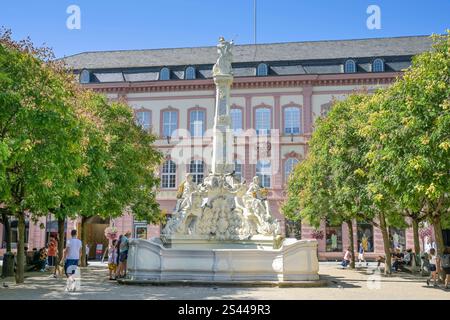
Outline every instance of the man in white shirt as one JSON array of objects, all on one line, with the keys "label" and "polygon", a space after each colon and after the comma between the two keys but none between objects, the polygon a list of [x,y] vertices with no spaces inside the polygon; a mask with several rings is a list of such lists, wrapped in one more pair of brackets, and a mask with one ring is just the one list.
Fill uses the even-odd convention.
[{"label": "man in white shirt", "polygon": [[66,276],[69,277],[68,270],[69,266],[70,268],[70,274],[74,274],[76,269],[77,268],[81,253],[82,243],[78,238],[77,240],[77,231],[72,229],[71,234],[71,239],[67,241],[66,247],[64,251],[63,257],[63,261],[65,261],[65,263],[64,267]]}]

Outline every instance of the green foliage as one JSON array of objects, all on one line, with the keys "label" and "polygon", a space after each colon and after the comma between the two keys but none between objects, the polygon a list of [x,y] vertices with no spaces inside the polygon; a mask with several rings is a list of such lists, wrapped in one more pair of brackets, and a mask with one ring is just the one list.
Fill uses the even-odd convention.
[{"label": "green foliage", "polygon": [[390,226],[405,227],[405,212],[426,212],[430,218],[438,216],[444,226],[449,222],[450,160],[450,35],[434,36],[435,43],[432,50],[415,57],[411,67],[390,87],[378,90],[374,95],[351,95],[343,101],[335,102],[331,111],[326,118],[318,119],[310,144],[309,152],[305,160],[296,167],[287,187],[288,197],[283,207],[284,214],[290,218],[300,217],[309,221],[316,226],[324,218],[334,222],[345,221],[352,218],[370,221],[381,211]]},{"label": "green foliage", "polygon": [[50,52],[46,49],[36,49],[29,40],[18,43],[11,40],[10,31],[0,34],[0,200],[13,212],[30,212],[30,217],[36,219],[50,211],[60,218],[68,217],[100,215],[106,217],[119,217],[129,208],[138,219],[156,223],[162,217],[154,194],[159,181],[154,170],[161,162],[161,155],[152,145],[154,138],[135,124],[132,111],[128,106],[120,103],[109,104],[105,97],[80,88],[71,71],[53,60]]}]

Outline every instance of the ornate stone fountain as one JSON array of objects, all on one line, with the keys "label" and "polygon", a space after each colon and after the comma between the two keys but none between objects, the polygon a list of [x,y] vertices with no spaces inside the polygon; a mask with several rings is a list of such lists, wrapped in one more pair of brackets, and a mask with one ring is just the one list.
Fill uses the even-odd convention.
[{"label": "ornate stone fountain", "polygon": [[255,176],[249,184],[238,181],[234,175],[231,144],[233,140],[230,124],[230,93],[233,77],[231,64],[233,42],[227,42],[221,37],[217,46],[219,56],[213,68],[213,75],[216,86],[216,104],[214,124],[212,171],[199,186],[194,182],[191,175],[187,174],[178,191],[176,209],[164,229],[160,239],[144,240],[135,239],[131,241],[128,263],[128,275],[131,281],[172,281],[177,280],[200,281],[283,281],[318,280],[317,241],[311,240],[282,239],[279,222],[271,214],[267,199],[267,190],[260,187],[259,178]]}]

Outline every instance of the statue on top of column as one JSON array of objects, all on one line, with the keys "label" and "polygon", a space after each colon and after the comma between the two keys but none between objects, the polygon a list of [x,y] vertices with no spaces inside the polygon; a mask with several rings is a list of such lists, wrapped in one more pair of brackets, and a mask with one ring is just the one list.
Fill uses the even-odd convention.
[{"label": "statue on top of column", "polygon": [[232,69],[231,65],[232,61],[232,49],[234,45],[233,41],[229,42],[222,37],[219,38],[219,43],[217,46],[219,56],[216,63],[213,68],[213,76],[220,75],[232,75]]}]

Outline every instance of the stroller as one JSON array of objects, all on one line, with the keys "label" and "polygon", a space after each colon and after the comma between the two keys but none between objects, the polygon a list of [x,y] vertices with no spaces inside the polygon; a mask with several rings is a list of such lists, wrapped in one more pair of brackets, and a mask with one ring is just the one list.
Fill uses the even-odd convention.
[{"label": "stroller", "polygon": [[429,256],[426,252],[421,255],[421,266],[420,270],[421,276],[426,276],[430,275],[430,267]]}]

